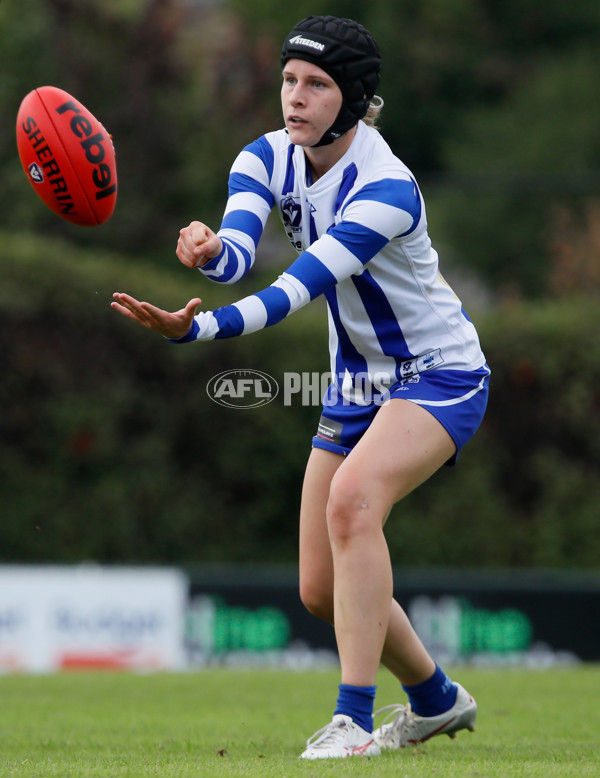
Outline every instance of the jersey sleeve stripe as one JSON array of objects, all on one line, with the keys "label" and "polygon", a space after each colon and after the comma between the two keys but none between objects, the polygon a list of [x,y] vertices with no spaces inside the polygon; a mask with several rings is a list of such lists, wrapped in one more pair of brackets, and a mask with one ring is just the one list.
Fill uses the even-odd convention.
[{"label": "jersey sleeve stripe", "polygon": [[389,240],[412,231],[417,224],[411,214],[388,204],[365,201],[357,201],[346,210],[343,224],[347,222],[359,224],[384,236]]},{"label": "jersey sleeve stripe", "polygon": [[363,268],[363,264],[358,257],[331,234],[327,233],[310,247],[310,251],[335,277],[337,282],[347,278],[354,273],[361,272]]},{"label": "jersey sleeve stripe", "polygon": [[[273,285],[255,294],[249,296],[233,304],[217,309],[213,312],[200,313],[195,319],[192,330],[178,342],[185,342],[196,339],[222,339],[250,333],[277,323],[286,317],[292,308],[292,300],[286,288],[290,289],[295,298],[295,307],[299,307],[309,301],[307,295],[294,294],[297,290],[288,282],[277,286]],[[210,315],[211,321],[205,318]]]},{"label": "jersey sleeve stripe", "polygon": [[283,288],[271,286],[253,295],[261,300],[266,310],[267,314],[266,322],[263,326],[267,327],[277,323],[286,317],[290,311],[291,305],[290,299]]},{"label": "jersey sleeve stripe", "polygon": [[376,255],[388,242],[387,237],[363,225],[353,222],[348,222],[344,221],[328,230],[328,235],[337,241],[364,265]]},{"label": "jersey sleeve stripe", "polygon": [[231,306],[241,314],[243,321],[243,328],[241,334],[245,334],[259,330],[267,326],[268,316],[268,311],[263,301],[258,294],[252,294],[235,303]]},{"label": "jersey sleeve stripe", "polygon": [[[225,251],[216,266],[211,266],[208,264],[199,268],[204,275],[214,281],[222,283],[234,283],[242,277],[249,270],[252,265],[254,254],[244,247],[238,244],[226,235],[219,233],[225,247]],[[237,237],[238,233],[233,233]]]},{"label": "jersey sleeve stripe", "polygon": [[263,164],[267,173],[268,180],[271,181],[274,168],[274,152],[273,148],[265,136],[263,136],[247,146],[243,151],[250,153],[256,156]]},{"label": "jersey sleeve stripe", "polygon": [[284,271],[277,280],[271,286],[283,288],[291,302],[291,310],[294,311],[310,302],[311,298],[310,293],[306,286],[300,280]]},{"label": "jersey sleeve stripe", "polygon": [[[416,183],[412,180],[386,178],[366,185],[353,195],[344,206],[342,212],[344,219],[352,219],[351,214],[355,214],[355,209],[348,210],[352,205],[366,201],[391,206],[408,214],[411,218],[411,222],[397,230],[391,237],[410,234],[417,226],[421,218],[422,209],[420,196]],[[372,213],[377,212],[373,208]]]},{"label": "jersey sleeve stripe", "polygon": [[367,184],[352,195],[345,204],[344,208],[357,200],[369,200],[389,204],[413,214],[420,209],[420,199],[416,184],[412,179],[392,178],[385,178]]},{"label": "jersey sleeve stripe", "polygon": [[308,290],[311,300],[317,297],[325,291],[329,286],[333,285],[337,282],[337,278],[329,268],[324,264],[310,251],[306,251],[287,269],[286,274],[295,278]]},{"label": "jersey sleeve stripe", "polygon": [[230,305],[217,309],[212,312],[217,326],[217,331],[213,338],[217,339],[222,339],[237,336],[242,334],[244,330],[244,319],[242,314],[239,309],[239,303],[235,305]]},{"label": "jersey sleeve stripe", "polygon": [[262,235],[263,228],[263,224],[261,220],[255,213],[244,210],[236,210],[225,215],[221,225],[220,231],[225,230],[239,231],[249,236],[252,240],[256,248]]},{"label": "jersey sleeve stripe", "polygon": [[224,258],[227,250],[227,245],[222,241],[222,249],[220,254],[204,263],[203,265],[198,267],[201,272],[206,274],[217,269]]},{"label": "jersey sleeve stripe", "polygon": [[233,195],[228,198],[224,211],[224,216],[237,210],[248,211],[256,214],[264,223],[268,217],[271,209],[262,196],[258,195],[253,192],[243,191]]},{"label": "jersey sleeve stripe", "polygon": [[246,174],[233,172],[229,178],[229,196],[242,193],[251,192],[260,196],[268,205],[271,210],[274,204],[274,198],[268,187]]},{"label": "jersey sleeve stripe", "polygon": [[[291,311],[296,310],[311,301],[305,286],[284,272],[275,283],[260,292],[251,295],[232,305],[217,309],[214,313],[214,326],[206,330],[206,334],[201,330],[200,334],[196,335],[196,339],[205,339],[209,337],[226,338],[250,333],[277,323],[286,317]],[[204,314],[200,314],[196,317],[199,321]],[[188,339],[194,339],[191,335]]]}]

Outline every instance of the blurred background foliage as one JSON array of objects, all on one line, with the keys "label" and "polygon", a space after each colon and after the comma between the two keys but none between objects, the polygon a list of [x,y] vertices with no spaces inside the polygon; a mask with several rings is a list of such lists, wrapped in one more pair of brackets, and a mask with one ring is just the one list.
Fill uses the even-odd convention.
[{"label": "blurred background foliage", "polygon": [[[600,501],[598,295],[600,291],[600,115],[598,104],[600,5],[590,0],[568,4],[554,0],[328,0],[300,0],[291,6],[266,0],[3,0],[0,4],[0,166],[5,207],[0,213],[0,408],[0,561],[294,561],[301,476],[320,409],[276,401],[261,409],[240,412],[220,408],[206,397],[206,382],[224,368],[262,369],[281,382],[284,372],[327,370],[325,310],[318,301],[274,329],[234,341],[175,348],[117,318],[108,305],[112,290],[122,289],[174,308],[198,293],[208,308],[232,301],[267,283],[294,258],[275,217],[265,234],[254,273],[234,289],[201,282],[175,260],[178,229],[197,217],[218,228],[225,199],[227,172],[238,150],[264,132],[281,126],[279,56],[282,39],[297,20],[314,12],[350,16],[369,26],[381,45],[384,64],[379,92],[386,101],[380,128],[393,149],[414,172],[426,198],[431,235],[443,268],[477,324],[494,374],[488,417],[455,468],[447,468],[395,509],[387,531],[395,564],[600,566],[597,508]],[[24,178],[16,151],[14,123],[20,102],[31,88],[53,83],[78,97],[110,130],[116,146],[120,188],[116,213],[106,225],[88,231],[62,222],[39,202]]]}]

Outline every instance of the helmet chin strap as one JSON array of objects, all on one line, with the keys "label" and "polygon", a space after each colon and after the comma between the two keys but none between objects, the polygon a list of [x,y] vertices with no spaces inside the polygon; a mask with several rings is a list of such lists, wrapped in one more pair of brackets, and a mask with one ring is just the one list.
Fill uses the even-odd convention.
[{"label": "helmet chin strap", "polygon": [[325,146],[330,145],[336,140],[346,134],[345,132],[343,133],[332,132],[331,129],[327,130],[319,141],[310,148],[316,148]]},{"label": "helmet chin strap", "polygon": [[344,98],[338,115],[333,123],[318,142],[313,148],[329,145],[347,133],[351,129],[357,125],[358,121],[366,115],[370,101],[364,95],[362,100],[351,102]]}]

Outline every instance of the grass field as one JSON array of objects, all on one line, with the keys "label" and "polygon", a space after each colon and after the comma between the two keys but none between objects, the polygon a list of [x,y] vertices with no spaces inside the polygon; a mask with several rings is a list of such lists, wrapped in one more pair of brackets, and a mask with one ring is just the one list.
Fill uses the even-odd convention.
[{"label": "grass field", "polygon": [[[89,673],[48,676],[0,676],[0,775],[22,778],[124,776],[292,778],[296,776],[347,776],[463,778],[600,776],[600,666],[584,666],[576,668],[544,671],[455,669],[450,674],[466,686],[479,701],[477,733],[460,732],[455,740],[440,736],[417,748],[385,753],[376,758],[304,762],[297,758],[307,737],[330,718],[338,681],[337,672],[228,671],[220,670],[182,674],[145,675]],[[377,706],[404,700],[391,676],[380,674]]]}]

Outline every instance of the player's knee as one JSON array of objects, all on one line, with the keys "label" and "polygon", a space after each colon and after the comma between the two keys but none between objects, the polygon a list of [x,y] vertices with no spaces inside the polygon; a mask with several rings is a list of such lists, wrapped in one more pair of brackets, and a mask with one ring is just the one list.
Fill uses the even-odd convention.
[{"label": "player's knee", "polygon": [[316,617],[328,622],[333,623],[333,595],[331,591],[319,585],[312,581],[303,581],[301,578],[300,587],[300,599],[307,610]]},{"label": "player's knee", "polygon": [[382,517],[379,516],[380,508],[365,489],[350,476],[340,476],[339,470],[332,481],[327,508],[327,520],[329,533],[332,544],[342,544],[360,537],[366,538],[370,533],[381,531]]}]

